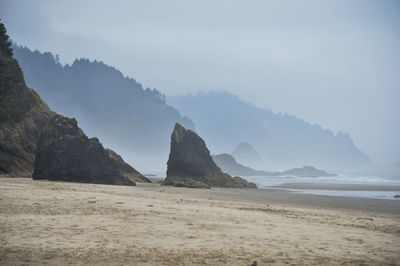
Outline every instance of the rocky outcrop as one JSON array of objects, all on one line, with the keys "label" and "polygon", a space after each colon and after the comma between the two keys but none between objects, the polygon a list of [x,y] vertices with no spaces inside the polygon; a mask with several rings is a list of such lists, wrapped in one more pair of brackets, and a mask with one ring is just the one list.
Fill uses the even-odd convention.
[{"label": "rocky outcrop", "polygon": [[0,123],[0,175],[18,177],[31,177],[33,172],[36,149],[40,134],[47,125],[48,122],[51,117],[51,111],[43,104],[38,104],[35,109],[30,112],[27,116],[20,121],[16,122],[4,122]]},{"label": "rocky outcrop", "polygon": [[49,125],[40,136],[36,157],[33,178],[34,180],[43,179],[61,181],[107,184],[128,185],[135,185],[135,181],[144,182],[149,182],[145,177],[124,162],[120,156],[113,151],[104,149],[102,145],[97,138],[88,138],[78,126],[76,120],[67,118],[60,115],[54,115]]},{"label": "rocky outcrop", "polygon": [[279,175],[288,175],[302,177],[331,177],[338,176],[335,174],[325,172],[327,171],[320,170],[314,167],[310,166],[304,166],[301,168],[295,168],[279,173]]},{"label": "rocky outcrop", "polygon": [[256,185],[238,177],[233,178],[229,175],[222,172],[220,168],[215,164],[205,143],[195,132],[186,129],[177,122],[171,136],[171,142],[170,153],[167,165],[167,176],[163,184],[166,185],[204,188],[209,187],[221,187],[244,188],[256,188]]},{"label": "rocky outcrop", "polygon": [[196,180],[188,177],[170,176],[166,178],[166,180],[161,184],[166,185],[174,186],[178,187],[197,188],[209,189],[212,187],[208,185],[205,182]]},{"label": "rocky outcrop", "polygon": [[32,175],[36,149],[40,134],[47,125],[53,114],[53,113],[34,91],[26,86],[22,72],[16,60],[12,58],[12,53],[4,25],[0,22],[0,127],[0,175],[5,176],[14,176],[27,177]]},{"label": "rocky outcrop", "polygon": [[262,176],[270,174],[270,173],[265,171],[252,169],[252,168],[245,166],[237,162],[233,156],[225,153],[221,154],[211,156],[216,164],[225,172],[232,175],[245,176]]}]

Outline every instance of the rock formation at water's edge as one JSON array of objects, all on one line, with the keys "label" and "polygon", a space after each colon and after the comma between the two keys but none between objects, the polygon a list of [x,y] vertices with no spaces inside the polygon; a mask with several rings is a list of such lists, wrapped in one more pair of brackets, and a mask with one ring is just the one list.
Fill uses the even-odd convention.
[{"label": "rock formation at water's edge", "polygon": [[163,184],[167,185],[204,188],[211,187],[250,188],[256,188],[256,185],[245,180],[239,177],[234,177],[222,172],[220,168],[215,164],[205,143],[195,132],[186,129],[177,122],[171,136],[171,148],[167,165],[167,176]]}]

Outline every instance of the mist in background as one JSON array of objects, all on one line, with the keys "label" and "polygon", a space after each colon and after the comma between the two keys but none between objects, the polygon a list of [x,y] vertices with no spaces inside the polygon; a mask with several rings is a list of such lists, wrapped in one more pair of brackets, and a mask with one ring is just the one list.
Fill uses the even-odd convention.
[{"label": "mist in background", "polygon": [[355,145],[375,162],[380,164],[391,163],[400,160],[400,110],[400,49],[400,1],[203,1],[199,2],[179,1],[40,1],[0,0],[0,17],[6,25],[10,36],[16,43],[44,51],[50,51],[59,55],[62,63],[72,63],[74,59],[82,57],[100,60],[121,70],[124,75],[134,77],[147,87],[155,88],[170,97],[199,91],[220,90],[232,92],[261,108],[269,108],[275,112],[288,113],[331,130],[335,133],[341,131],[349,133]]},{"label": "mist in background", "polygon": [[[175,107],[183,113],[188,115],[195,123],[198,134],[203,137],[207,145],[214,154],[228,153],[233,155],[235,159],[239,162],[256,169],[280,171],[296,167],[308,165],[337,172],[345,169],[350,170],[366,168],[370,167],[370,159],[355,146],[350,136],[341,132],[335,134],[329,130],[325,130],[316,124],[312,125],[297,117],[285,114],[278,114],[266,109],[257,108],[252,104],[244,101],[228,92],[207,92],[188,96],[170,97],[167,103]],[[248,147],[239,148],[244,145]]]}]

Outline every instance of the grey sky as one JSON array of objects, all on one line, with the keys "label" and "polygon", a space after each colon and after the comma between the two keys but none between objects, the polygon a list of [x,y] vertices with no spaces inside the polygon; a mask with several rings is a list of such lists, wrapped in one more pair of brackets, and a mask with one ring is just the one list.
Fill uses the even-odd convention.
[{"label": "grey sky", "polygon": [[211,1],[49,1],[0,0],[0,16],[13,40],[30,48],[60,54],[61,61],[69,63],[75,58],[84,57],[100,60],[121,70],[124,74],[135,78],[145,86],[157,88],[168,96],[205,90],[228,90],[261,107],[268,107],[274,111],[292,114],[312,123],[317,123],[336,132],[340,131],[349,132],[357,145],[378,163],[400,161],[400,1],[380,0],[284,1]]}]

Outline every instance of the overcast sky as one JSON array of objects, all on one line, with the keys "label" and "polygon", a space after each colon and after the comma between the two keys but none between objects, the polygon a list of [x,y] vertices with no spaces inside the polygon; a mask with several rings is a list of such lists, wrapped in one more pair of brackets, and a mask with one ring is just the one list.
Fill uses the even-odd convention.
[{"label": "overcast sky", "polygon": [[44,1],[0,0],[0,17],[6,25],[10,37],[19,44],[43,51],[50,51],[59,55],[62,62],[71,63],[77,56],[100,60],[121,70],[124,74],[134,78],[146,87],[156,88],[168,96],[195,92],[201,90],[227,90],[260,107],[269,107],[272,111],[292,114],[312,123],[317,123],[336,132],[341,131],[350,133],[355,143],[377,163],[400,161],[400,1],[395,0],[355,1],[350,0],[312,1],[219,1],[213,0],[183,1]]}]

